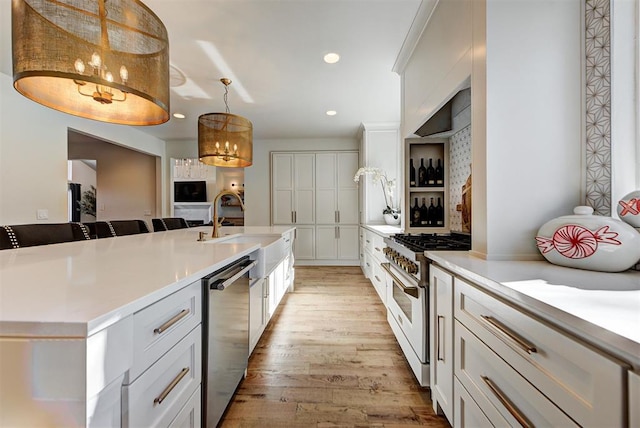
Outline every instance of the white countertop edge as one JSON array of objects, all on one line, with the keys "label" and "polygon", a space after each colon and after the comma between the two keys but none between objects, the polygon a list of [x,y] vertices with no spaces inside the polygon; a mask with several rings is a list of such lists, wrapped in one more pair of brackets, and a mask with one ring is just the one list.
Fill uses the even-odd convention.
[{"label": "white countertop edge", "polygon": [[[557,328],[566,332],[579,339],[587,345],[610,357],[614,357],[624,364],[631,366],[635,370],[640,369],[640,344],[628,338],[546,303],[522,293],[494,280],[459,265],[449,259],[453,257],[461,257],[460,252],[448,251],[428,251],[424,253],[428,258],[450,271],[477,284],[493,295],[506,301],[512,303]],[[481,262],[488,261],[467,255],[467,257],[476,259]],[[590,273],[584,270],[584,274],[588,275]],[[534,263],[548,263],[546,262],[530,262]],[[501,263],[510,263],[506,260]]]},{"label": "white countertop edge", "polygon": [[[79,338],[87,338],[144,308],[173,293],[238,259],[252,253],[260,248],[260,244],[243,244],[244,249],[237,252],[233,255],[213,263],[209,266],[186,276],[170,284],[161,287],[154,291],[104,314],[86,322],[40,322],[10,321],[0,322],[0,337],[25,338],[47,338],[56,337],[68,339]],[[216,244],[224,244],[224,241]]]},{"label": "white countertop edge", "polygon": [[361,224],[361,226],[373,232],[383,236],[388,237],[394,234],[401,234],[403,229],[399,226],[384,225],[366,224]]}]

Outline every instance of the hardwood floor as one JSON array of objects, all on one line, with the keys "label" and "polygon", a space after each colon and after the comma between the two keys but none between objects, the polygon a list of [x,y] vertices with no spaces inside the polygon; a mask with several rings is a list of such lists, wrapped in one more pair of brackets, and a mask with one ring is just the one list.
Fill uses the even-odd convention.
[{"label": "hardwood floor", "polygon": [[434,414],[428,390],[418,386],[387,323],[385,309],[369,281],[365,279],[359,267],[296,267],[295,292],[287,294],[267,328],[249,361],[248,375],[241,384],[221,423],[222,427],[390,427],[414,426],[449,427],[446,419]]}]

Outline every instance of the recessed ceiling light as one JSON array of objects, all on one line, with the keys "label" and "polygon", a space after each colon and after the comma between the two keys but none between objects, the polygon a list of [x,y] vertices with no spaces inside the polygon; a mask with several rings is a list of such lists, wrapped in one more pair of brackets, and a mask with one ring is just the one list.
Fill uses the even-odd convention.
[{"label": "recessed ceiling light", "polygon": [[328,110],[327,112],[326,110],[326,115],[330,116],[334,116],[338,113],[334,110]]},{"label": "recessed ceiling light", "polygon": [[324,61],[329,64],[333,64],[338,62],[340,58],[340,56],[336,53],[327,53],[324,57]]},{"label": "recessed ceiling light", "polygon": [[180,119],[184,119],[185,117],[185,115],[181,113],[175,113],[172,115],[176,118]]}]

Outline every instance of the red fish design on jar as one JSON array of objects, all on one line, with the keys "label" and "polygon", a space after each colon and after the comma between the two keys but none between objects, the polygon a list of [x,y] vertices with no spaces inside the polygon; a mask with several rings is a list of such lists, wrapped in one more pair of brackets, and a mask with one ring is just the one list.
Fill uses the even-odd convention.
[{"label": "red fish design on jar", "polygon": [[586,258],[594,254],[597,250],[599,244],[621,245],[620,241],[616,239],[618,237],[618,233],[609,230],[609,226],[604,226],[593,232],[580,225],[570,224],[562,227],[556,230],[551,239],[540,236],[536,236],[537,246],[543,255],[555,249],[559,253],[565,257],[573,259],[581,259]]}]

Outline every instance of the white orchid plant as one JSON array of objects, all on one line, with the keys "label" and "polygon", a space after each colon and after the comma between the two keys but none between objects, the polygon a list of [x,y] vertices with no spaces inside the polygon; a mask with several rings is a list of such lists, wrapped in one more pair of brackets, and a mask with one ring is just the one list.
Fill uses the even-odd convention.
[{"label": "white orchid plant", "polygon": [[373,182],[380,181],[382,188],[386,206],[382,214],[392,214],[396,219],[400,212],[399,206],[395,206],[393,200],[393,196],[396,183],[395,179],[389,180],[387,177],[385,172],[379,168],[366,166],[358,169],[354,177],[354,182],[359,182],[361,176],[366,175],[371,175]]}]

